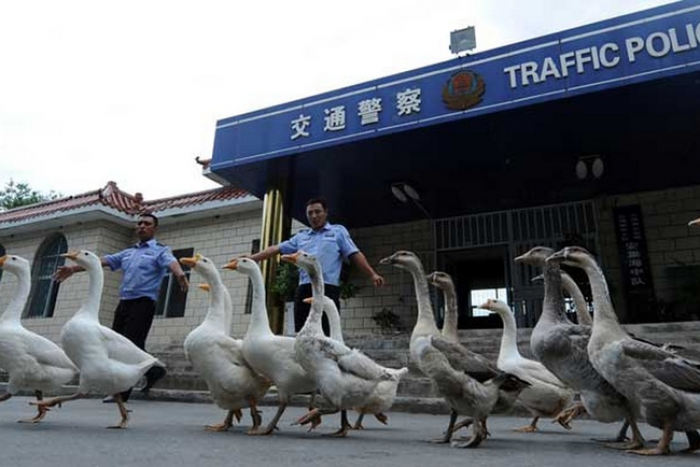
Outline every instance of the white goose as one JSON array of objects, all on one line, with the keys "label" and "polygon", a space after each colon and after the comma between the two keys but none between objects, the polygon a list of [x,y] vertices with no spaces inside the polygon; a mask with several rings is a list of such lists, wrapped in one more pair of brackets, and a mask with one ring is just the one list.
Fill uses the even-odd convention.
[{"label": "white goose", "polygon": [[[18,391],[23,389],[35,391],[37,400],[43,400],[43,392],[53,392],[74,378],[78,370],[58,345],[42,336],[28,330],[21,324],[21,315],[30,293],[31,281],[30,265],[26,259],[15,255],[0,256],[0,267],[16,276],[18,282],[13,296],[7,308],[0,318],[0,367],[8,373],[9,379],[6,392],[0,396],[0,403],[10,398]],[[47,411],[45,407],[38,407],[38,414],[32,419],[20,422],[37,423],[43,419]]]},{"label": "white goose", "polygon": [[700,363],[683,358],[662,348],[631,338],[620,324],[612,304],[603,272],[591,254],[581,247],[568,247],[554,254],[549,260],[560,259],[565,264],[583,269],[588,276],[593,296],[595,310],[593,328],[588,347],[588,355],[595,369],[639,410],[648,424],[664,430],[655,448],[630,450],[635,454],[649,455],[669,454],[674,431],[685,431],[690,444],[686,451],[700,450],[700,439],[696,430],[700,429]]},{"label": "white goose", "polygon": [[265,288],[261,271],[257,263],[249,258],[238,258],[226,264],[223,268],[237,271],[249,277],[251,281],[252,291],[252,311],[249,325],[243,340],[242,350],[245,361],[258,373],[272,382],[277,387],[279,404],[277,412],[266,428],[250,433],[257,435],[269,435],[273,433],[292,396],[296,394],[313,394],[316,390],[316,383],[301,366],[296,359],[294,350],[295,338],[275,335],[270,328],[265,302]]},{"label": "white goose", "polygon": [[350,428],[345,410],[360,407],[372,413],[382,405],[384,388],[379,388],[380,382],[387,381],[396,386],[402,377],[408,372],[408,368],[392,369],[381,366],[358,350],[349,348],[341,342],[323,334],[321,323],[324,305],[324,287],[320,264],[315,257],[301,251],[294,254],[282,256],[282,260],[290,262],[305,270],[311,279],[313,299],[309,315],[303,327],[296,336],[295,349],[297,360],[316,382],[320,393],[329,404],[330,408],[315,408],[296,422],[300,424],[312,423],[312,428],[317,424],[318,416],[341,411],[341,428],[333,435],[338,436],[346,436]]},{"label": "white goose", "polygon": [[[573,324],[565,315],[563,297],[561,291],[564,280],[564,274],[557,260],[544,261],[555,252],[549,247],[536,247],[514,259],[518,263],[523,263],[544,268],[544,279],[545,295],[542,312],[531,334],[531,346],[533,353],[544,366],[570,387],[580,392],[582,408],[598,421],[608,423],[624,420],[626,421],[616,438],[611,441],[623,442],[628,423],[632,428],[634,439],[629,443],[609,447],[638,448],[644,446],[644,440],[636,424],[633,407],[628,400],[611,385],[595,370],[588,357],[587,348],[591,333],[591,327],[583,324]],[[566,424],[580,412],[579,406],[575,405],[560,415]],[[589,319],[590,315],[587,310],[583,310]],[[579,323],[583,316],[578,315]],[[571,293],[576,291],[569,289]]]},{"label": "white goose", "polygon": [[452,278],[449,274],[439,271],[433,271],[427,278],[429,283],[442,290],[445,303],[445,312],[444,323],[441,332],[443,337],[449,341],[455,343],[459,343],[458,328],[458,309],[457,296]]},{"label": "white goose", "polygon": [[[515,319],[511,310],[503,301],[492,299],[488,299],[480,308],[489,310],[498,314],[502,319],[504,326],[497,365],[500,370],[514,375],[531,384],[521,392],[518,399],[525,407],[533,413],[534,417],[530,425],[514,430],[521,432],[532,432],[537,431],[537,422],[541,416],[554,417],[570,405],[575,395],[574,391],[560,380],[539,362],[522,357],[517,346],[517,331]],[[571,429],[562,419],[556,419],[565,429]]]},{"label": "white goose", "polygon": [[[378,383],[376,389],[368,399],[368,403],[365,406],[353,408],[359,413],[358,417],[352,429],[364,429],[362,422],[365,414],[373,414],[378,421],[385,425],[388,423],[388,416],[384,413],[391,408],[394,402],[400,381],[400,378],[392,378],[387,380],[383,380]],[[328,297],[324,295],[324,312],[328,318],[330,331],[330,338],[344,344],[339,313],[334,301]],[[308,303],[313,303],[313,297],[303,300]]]},{"label": "white goose", "polygon": [[407,251],[397,251],[392,255],[381,260],[380,264],[390,264],[398,268],[406,270],[412,275],[418,304],[418,317],[410,338],[410,348],[411,358],[434,383],[438,391],[445,399],[451,410],[449,425],[443,437],[434,441],[444,443],[450,443],[458,413],[475,418],[473,438],[465,442],[451,442],[452,447],[469,448],[478,446],[488,435],[486,421],[489,414],[499,409],[503,410],[511,406],[517,395],[528,384],[506,373],[502,373],[484,357],[468,350],[461,345],[452,343],[442,337],[436,326],[429,295],[428,285],[421,261],[414,253]]},{"label": "white goose", "polygon": [[153,366],[164,366],[156,358],[140,349],[127,338],[100,324],[98,315],[104,280],[100,258],[91,252],[82,250],[61,255],[74,261],[86,270],[89,276],[89,292],[87,298],[76,313],[63,327],[61,333],[61,343],[66,353],[80,370],[79,388],[75,395],[56,397],[52,399],[31,403],[40,407],[51,407],[64,402],[77,399],[92,393],[113,396],[122,417],[119,423],[108,428],[125,428],[129,420],[128,412],[119,394],[134,386],[145,373]]},{"label": "white goose", "polygon": [[244,360],[242,352],[242,341],[232,338],[227,330],[232,314],[231,298],[221,279],[220,275],[214,264],[210,259],[198,254],[194,257],[181,258],[180,262],[201,274],[207,283],[203,289],[211,291],[208,310],[202,323],[188,334],[184,342],[184,349],[187,358],[206,382],[213,400],[219,407],[229,411],[221,424],[207,426],[206,429],[212,431],[225,431],[232,426],[234,414],[240,421],[242,407],[249,407],[253,425],[248,433],[257,431],[261,423],[261,417],[257,409],[257,404],[268,390],[270,383],[255,373]]}]

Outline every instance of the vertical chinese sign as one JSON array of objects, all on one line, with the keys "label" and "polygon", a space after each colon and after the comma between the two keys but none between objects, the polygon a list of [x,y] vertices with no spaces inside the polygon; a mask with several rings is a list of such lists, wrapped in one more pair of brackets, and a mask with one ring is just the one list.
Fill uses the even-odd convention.
[{"label": "vertical chinese sign", "polygon": [[655,299],[641,209],[639,205],[633,205],[614,209],[614,220],[627,305],[629,322],[636,323],[658,321],[658,314],[655,308]]}]

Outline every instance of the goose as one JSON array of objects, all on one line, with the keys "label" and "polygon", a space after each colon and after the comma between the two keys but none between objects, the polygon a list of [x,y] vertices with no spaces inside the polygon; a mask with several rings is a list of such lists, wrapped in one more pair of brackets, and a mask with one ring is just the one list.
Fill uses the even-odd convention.
[{"label": "goose", "polygon": [[[312,423],[312,429],[318,416],[341,411],[341,428],[332,435],[341,437],[346,436],[350,428],[347,418],[346,409],[359,407],[366,412],[373,413],[383,409],[385,392],[394,392],[400,380],[409,370],[405,367],[397,370],[383,367],[356,349],[349,348],[344,343],[324,335],[321,325],[321,319],[324,307],[324,288],[321,267],[316,257],[301,251],[293,254],[282,255],[281,259],[294,264],[306,271],[311,281],[313,299],[310,312],[304,325],[296,337],[295,350],[298,361],[315,380],[320,393],[331,406],[327,408],[316,408],[297,421],[298,424]],[[379,386],[386,381],[389,387]]]},{"label": "goose", "polygon": [[662,348],[631,338],[621,326],[611,302],[605,278],[600,266],[589,252],[580,247],[568,247],[550,256],[550,261],[559,260],[565,264],[583,269],[588,276],[592,292],[595,310],[593,327],[587,349],[590,361],[597,371],[635,406],[647,423],[662,430],[662,436],[654,448],[631,449],[627,452],[644,455],[655,455],[670,454],[670,445],[675,431],[685,431],[689,441],[688,453],[700,449],[700,438],[696,430],[700,428],[700,362],[685,359]]},{"label": "goose", "polygon": [[210,292],[209,306],[203,322],[188,334],[184,342],[185,355],[206,382],[213,400],[219,407],[228,411],[224,420],[221,424],[205,426],[208,431],[227,431],[232,425],[234,415],[240,420],[240,412],[242,408],[249,407],[253,424],[248,433],[256,432],[261,424],[261,417],[257,409],[257,404],[268,390],[270,383],[255,373],[244,360],[242,353],[242,341],[232,338],[229,334],[227,325],[232,314],[231,298],[223,283],[214,263],[207,257],[198,254],[193,257],[180,258],[180,262],[202,275],[206,282],[201,288]]},{"label": "goose", "polygon": [[[553,249],[545,247],[535,247],[524,254],[515,258],[515,263],[523,263],[544,268],[544,278],[545,294],[542,313],[533,329],[530,342],[533,354],[546,368],[567,385],[580,393],[582,406],[576,405],[562,413],[563,421],[567,423],[581,412],[581,408],[595,419],[604,423],[609,423],[626,420],[613,442],[624,442],[628,424],[632,428],[633,438],[630,443],[623,443],[619,445],[609,444],[609,447],[632,449],[643,447],[644,439],[638,428],[633,407],[627,399],[610,384],[595,369],[588,358],[587,348],[591,333],[591,326],[583,324],[574,324],[565,315],[563,297],[561,291],[563,285],[573,295],[582,295],[576,285],[566,285],[563,272],[557,260],[545,260],[555,253]],[[581,323],[583,317],[579,315],[577,320]],[[586,309],[584,316],[590,316]]]},{"label": "goose", "polygon": [[[5,255],[0,258],[0,267],[17,277],[17,286],[8,306],[0,318],[0,365],[9,375],[7,391],[0,395],[0,402],[7,400],[22,389],[33,390],[38,401],[43,399],[43,392],[54,392],[63,385],[71,381],[77,373],[77,368],[60,347],[53,342],[25,328],[21,322],[21,315],[29,296],[31,279],[30,266],[26,259],[15,255]],[[33,419],[19,421],[23,423],[39,423],[45,416],[47,409],[43,407],[38,407],[38,413]]]},{"label": "goose", "polygon": [[[364,415],[370,413],[382,424],[388,425],[388,416],[384,413],[389,410],[394,402],[400,381],[396,379],[381,380],[372,396],[368,400],[368,404],[362,407],[354,407],[359,414],[355,423],[352,428],[356,430],[364,429],[363,423]],[[339,313],[336,305],[334,301],[325,295],[323,301],[324,306],[323,310],[329,320],[330,338],[344,344]],[[303,300],[307,303],[313,304],[313,296]]]},{"label": "goose", "polygon": [[113,396],[121,416],[120,422],[108,428],[125,428],[129,419],[129,415],[120,393],[134,386],[145,373],[153,366],[164,366],[161,362],[151,355],[140,349],[127,338],[100,324],[99,319],[99,309],[104,279],[100,258],[90,251],[80,250],[61,255],[75,262],[86,270],[89,276],[89,291],[87,297],[72,318],[66,322],[61,331],[61,341],[64,351],[80,370],[78,392],[72,395],[56,397],[30,403],[39,407],[48,408],[95,393]]},{"label": "goose", "polygon": [[255,435],[271,435],[274,431],[292,396],[296,394],[313,394],[316,390],[316,383],[307,373],[297,360],[294,351],[295,341],[294,337],[275,335],[270,328],[265,301],[265,288],[261,271],[257,263],[250,258],[242,257],[231,261],[224,266],[225,269],[236,271],[249,277],[251,282],[252,292],[252,311],[249,325],[243,340],[242,349],[244,359],[253,370],[274,384],[277,388],[279,405],[276,414],[264,429],[259,429],[249,434]]},{"label": "goose", "polygon": [[453,343],[459,343],[458,328],[458,313],[457,296],[452,278],[449,274],[439,271],[435,271],[427,276],[428,283],[442,290],[444,296],[445,306],[445,313],[444,322],[441,333],[444,338]]},{"label": "goose", "polygon": [[[500,300],[494,299],[489,299],[479,307],[497,313],[501,318],[504,325],[497,365],[500,370],[514,375],[531,384],[519,394],[518,400],[535,416],[529,425],[514,430],[520,432],[537,432],[537,422],[541,416],[554,417],[570,405],[575,394],[573,390],[555,376],[540,362],[522,357],[517,346],[517,330],[514,316],[507,304]],[[562,419],[557,419],[558,424],[567,429],[571,429]]]},{"label": "goose", "polygon": [[410,339],[410,350],[411,358],[432,381],[440,394],[444,397],[451,411],[448,427],[443,437],[432,441],[442,443],[450,443],[458,414],[468,415],[476,421],[473,425],[473,436],[465,441],[452,441],[451,446],[459,448],[475,448],[488,436],[486,421],[489,414],[500,409],[504,410],[511,406],[518,393],[528,386],[527,383],[511,375],[500,371],[484,357],[471,351],[460,345],[450,342],[440,335],[436,325],[429,295],[428,285],[421,261],[413,252],[402,250],[380,260],[380,264],[389,265],[408,271],[413,279],[418,306],[418,315]]}]

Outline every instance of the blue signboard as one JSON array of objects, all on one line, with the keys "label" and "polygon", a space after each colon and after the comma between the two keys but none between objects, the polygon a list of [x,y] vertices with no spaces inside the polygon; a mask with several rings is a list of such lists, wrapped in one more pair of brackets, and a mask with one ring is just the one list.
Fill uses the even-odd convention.
[{"label": "blue signboard", "polygon": [[700,1],[684,1],[520,43],[467,57],[456,59],[274,107],[222,120],[217,123],[211,171],[229,168],[353,141],[532,104],[700,70]]}]

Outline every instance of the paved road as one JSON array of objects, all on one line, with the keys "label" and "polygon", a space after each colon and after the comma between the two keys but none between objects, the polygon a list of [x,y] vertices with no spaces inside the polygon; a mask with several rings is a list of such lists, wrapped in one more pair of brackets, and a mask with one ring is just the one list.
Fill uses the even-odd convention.
[{"label": "paved road", "polygon": [[[611,436],[617,427],[584,420],[576,421],[572,431],[568,432],[546,421],[541,424],[541,432],[533,434],[514,433],[510,429],[528,423],[526,418],[494,417],[488,422],[492,436],[476,449],[463,450],[425,442],[441,433],[447,420],[445,415],[391,413],[389,427],[381,426],[371,418],[366,419],[366,430],[351,433],[345,440],[323,437],[337,427],[337,417],[327,417],[316,432],[308,433],[302,428],[289,424],[305,410],[291,406],[283,418],[280,431],[270,437],[251,437],[243,434],[250,418],[243,419],[246,426],[238,426],[225,433],[204,432],[203,425],[223,421],[224,412],[212,405],[136,400],[129,404],[133,411],[129,427],[124,430],[110,430],[103,427],[117,422],[119,418],[115,405],[101,403],[99,399],[74,401],[52,410],[40,425],[17,424],[16,420],[33,416],[33,409],[27,405],[29,398],[17,397],[0,404],[0,467],[121,467],[128,465],[155,467],[198,466],[214,467],[251,466],[318,466],[329,467],[380,466],[385,467],[469,465],[514,467],[543,466],[572,467],[698,465],[700,453],[659,458],[645,458],[602,448],[589,438]],[[684,436],[676,436],[673,449],[685,448]],[[264,419],[268,420],[274,413],[274,407],[263,407]],[[657,437],[657,430],[643,426],[645,436]]]}]

